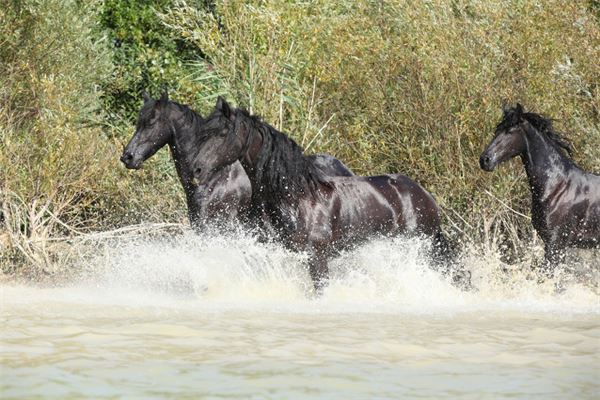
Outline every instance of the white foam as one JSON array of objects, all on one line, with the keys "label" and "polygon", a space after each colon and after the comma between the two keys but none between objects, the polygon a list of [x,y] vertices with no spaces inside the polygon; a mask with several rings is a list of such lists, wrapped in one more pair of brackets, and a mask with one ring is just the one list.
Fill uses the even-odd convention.
[{"label": "white foam", "polygon": [[[498,311],[569,313],[600,313],[599,298],[593,285],[567,281],[564,292],[556,293],[554,280],[541,284],[521,271],[503,272],[510,267],[502,263],[499,256],[493,252],[467,251],[464,261],[473,274],[473,282],[479,291],[464,292],[454,287],[442,276],[429,268],[423,254],[423,243],[416,239],[377,240],[341,255],[330,263],[331,279],[322,296],[315,298],[310,295],[311,282],[306,268],[306,255],[290,252],[275,244],[262,244],[244,234],[199,236],[189,232],[169,239],[150,238],[116,239],[102,245],[94,256],[80,260],[79,267],[88,271],[85,278],[66,287],[53,290],[51,297],[56,301],[71,301],[131,306],[185,307],[206,310],[237,309],[264,309],[274,311],[315,312],[363,312],[425,314],[470,312],[483,310]],[[21,296],[23,302],[27,296]]]}]

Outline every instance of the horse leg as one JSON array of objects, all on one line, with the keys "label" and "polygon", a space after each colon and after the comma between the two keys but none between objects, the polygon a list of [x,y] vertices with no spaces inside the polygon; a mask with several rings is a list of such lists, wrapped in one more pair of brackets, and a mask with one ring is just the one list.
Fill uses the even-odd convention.
[{"label": "horse leg", "polygon": [[[551,245],[545,245],[545,259],[540,271],[542,276],[538,278],[538,283],[542,283],[545,279],[549,279],[554,278],[554,274],[557,266],[563,262],[565,258],[565,247],[561,246]],[[566,290],[565,283],[562,278],[554,282],[555,292],[559,294],[564,292]]]},{"label": "horse leg", "polygon": [[315,248],[313,251],[309,260],[309,270],[311,278],[313,282],[315,293],[318,295],[322,294],[323,289],[328,278],[329,274],[327,262],[327,258],[323,249]]},{"label": "horse leg", "polygon": [[202,209],[202,203],[201,194],[197,191],[190,191],[186,192],[186,196],[188,211],[188,218],[190,225],[194,232],[198,234],[202,232],[205,222],[202,217],[201,213]]},{"label": "horse leg", "polygon": [[195,206],[190,205],[189,207],[188,205],[188,219],[191,227],[195,233],[201,233],[203,224],[201,223],[199,214]]},{"label": "horse leg", "polygon": [[561,263],[564,259],[564,255],[563,248],[557,246],[552,244],[545,244],[545,256],[544,261],[540,269],[542,274],[546,278],[552,278],[557,265]]},{"label": "horse leg", "polygon": [[448,241],[441,231],[440,231],[434,236],[431,254],[432,264],[433,269],[441,273],[446,276],[450,276],[453,285],[461,289],[468,290],[473,289],[471,281],[471,272],[465,268],[462,264],[457,261],[457,255],[456,250]]}]

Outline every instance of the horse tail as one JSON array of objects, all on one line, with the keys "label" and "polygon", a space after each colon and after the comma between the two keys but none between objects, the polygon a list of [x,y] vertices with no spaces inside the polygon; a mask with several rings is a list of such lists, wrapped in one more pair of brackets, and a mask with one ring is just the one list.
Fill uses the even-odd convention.
[{"label": "horse tail", "polygon": [[471,283],[471,273],[459,260],[457,247],[455,243],[450,242],[440,229],[434,236],[432,246],[432,255],[433,269],[440,272],[445,276],[449,277],[453,285],[459,288],[467,290],[474,288]]}]

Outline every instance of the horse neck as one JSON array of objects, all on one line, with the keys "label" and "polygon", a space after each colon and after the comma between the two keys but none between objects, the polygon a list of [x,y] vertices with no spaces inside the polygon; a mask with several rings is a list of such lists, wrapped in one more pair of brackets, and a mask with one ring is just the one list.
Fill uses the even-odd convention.
[{"label": "horse neck", "polygon": [[[294,161],[286,160],[271,160],[273,145],[276,135],[283,135],[268,129],[251,129],[247,137],[245,146],[246,150],[240,161],[250,181],[252,190],[251,201],[253,209],[265,211],[277,220],[285,220],[284,216],[294,212],[297,199],[301,192],[311,191],[308,187],[301,187],[305,184],[299,181],[292,181],[279,167],[278,163],[288,162],[308,163],[309,161],[303,158]],[[278,145],[287,145],[280,142]]]},{"label": "horse neck", "polygon": [[187,196],[193,196],[193,174],[191,166],[194,158],[196,154],[194,150],[197,148],[198,139],[197,134],[197,126],[200,120],[194,113],[192,119],[186,118],[185,114],[181,109],[177,109],[174,116],[170,120],[172,135],[168,143],[175,165],[179,177]]},{"label": "horse neck", "polygon": [[259,173],[257,164],[262,151],[265,151],[265,137],[262,135],[269,134],[252,129],[252,131],[247,134],[245,146],[246,149],[241,159],[239,160],[247,175],[251,184],[252,196],[252,202],[257,201],[263,194],[265,188],[264,173]]},{"label": "horse neck", "polygon": [[532,195],[534,202],[541,201],[556,189],[557,185],[561,184],[565,180],[559,178],[565,178],[573,167],[573,163],[559,151],[547,136],[530,126],[527,128],[526,141],[526,150],[521,155],[532,191]]}]

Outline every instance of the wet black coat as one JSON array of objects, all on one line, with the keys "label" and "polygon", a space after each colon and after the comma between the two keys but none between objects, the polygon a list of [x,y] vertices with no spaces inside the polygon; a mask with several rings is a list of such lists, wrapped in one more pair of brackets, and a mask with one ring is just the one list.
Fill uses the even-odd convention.
[{"label": "wet black coat", "polygon": [[537,114],[524,112],[521,106],[506,110],[503,119],[496,129],[496,135],[480,157],[480,166],[487,171],[491,171],[500,163],[515,156],[520,156],[524,164],[532,194],[531,211],[533,226],[545,244],[546,250],[545,254],[549,267],[554,266],[563,255],[563,249],[570,246],[588,248],[600,246],[600,176],[585,171],[578,167],[564,152],[571,152],[571,146],[567,141],[554,132],[551,121]]}]

